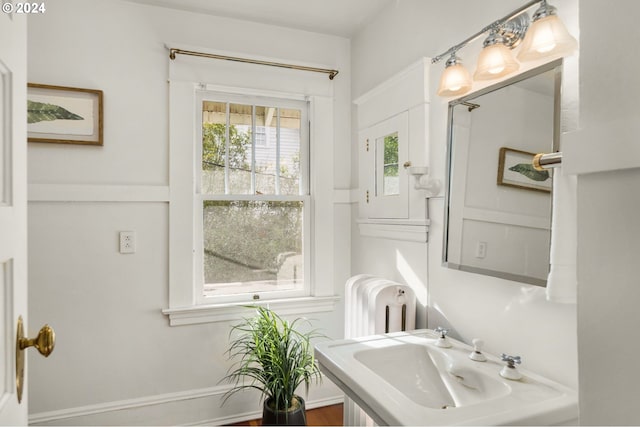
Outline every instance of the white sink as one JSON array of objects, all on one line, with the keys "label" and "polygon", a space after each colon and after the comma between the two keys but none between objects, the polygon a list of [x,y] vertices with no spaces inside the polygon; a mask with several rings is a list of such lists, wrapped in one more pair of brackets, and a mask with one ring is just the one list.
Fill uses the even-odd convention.
[{"label": "white sink", "polygon": [[472,348],[451,338],[452,348],[435,347],[437,336],[432,330],[415,331],[320,343],[316,345],[316,356],[324,373],[338,385],[380,425],[554,425],[578,421],[577,393],[562,385],[522,369],[523,379],[516,381],[504,379],[498,374],[504,363],[489,353],[487,362],[475,362],[467,358]]}]

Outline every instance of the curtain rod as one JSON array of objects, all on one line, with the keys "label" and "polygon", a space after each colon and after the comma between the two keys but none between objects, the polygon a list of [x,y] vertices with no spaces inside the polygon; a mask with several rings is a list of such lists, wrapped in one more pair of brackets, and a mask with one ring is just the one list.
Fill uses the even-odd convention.
[{"label": "curtain rod", "polygon": [[555,167],[560,166],[562,162],[563,156],[562,152],[556,152],[554,153],[540,153],[535,155],[532,161],[533,166],[535,170],[542,171],[551,168]]},{"label": "curtain rod", "polygon": [[485,33],[493,29],[497,29],[509,20],[519,15],[529,8],[538,3],[544,2],[546,0],[532,0],[502,18],[497,20],[485,27],[481,30],[458,44],[453,46],[443,53],[437,56],[432,59],[432,64],[434,64],[453,53],[461,49],[478,38]]},{"label": "curtain rod", "polygon": [[177,54],[189,55],[213,59],[227,60],[237,62],[254,64],[270,66],[305,71],[315,72],[328,74],[331,81],[340,72],[337,70],[320,68],[297,65],[251,59],[213,54],[179,49],[174,48],[170,48],[169,56],[171,60],[175,60]]}]

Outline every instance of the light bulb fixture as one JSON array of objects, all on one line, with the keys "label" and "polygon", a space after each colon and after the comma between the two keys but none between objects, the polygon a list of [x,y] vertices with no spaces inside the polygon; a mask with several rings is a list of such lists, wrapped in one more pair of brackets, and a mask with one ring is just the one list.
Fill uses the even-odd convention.
[{"label": "light bulb fixture", "polygon": [[577,48],[577,42],[575,38],[571,36],[562,22],[557,15],[557,9],[553,6],[549,5],[546,0],[542,0],[540,7],[536,11],[533,16],[533,22],[523,41],[521,50],[517,56],[520,61],[528,61],[551,56],[563,56],[571,53]]},{"label": "light bulb fixture", "polygon": [[505,38],[499,34],[497,29],[493,29],[483,44],[483,49],[479,55],[476,72],[474,74],[474,79],[479,80],[489,80],[502,77],[519,70],[519,64],[514,58]]},{"label": "light bulb fixture", "polygon": [[[547,3],[547,0],[531,0],[502,18],[495,21],[478,32],[443,53],[432,58],[432,65],[451,55],[446,64],[437,93],[440,96],[453,96],[465,94],[471,89],[472,82],[468,72],[462,65],[455,53],[486,33],[491,32],[483,44],[483,49],[478,59],[478,66],[473,78],[480,80],[496,79],[512,73],[519,69],[519,63],[514,59],[510,50],[522,44],[516,59],[522,61],[568,55],[577,47],[577,40],[570,35],[556,13],[557,9]],[[526,11],[536,4],[540,4],[533,17],[533,23],[529,25],[530,21]]]},{"label": "light bulb fixture", "polygon": [[445,70],[441,77],[439,87],[437,91],[437,96],[452,96],[461,95],[469,91],[472,85],[471,77],[467,69],[463,65],[460,59],[453,52],[450,57],[446,62]]}]

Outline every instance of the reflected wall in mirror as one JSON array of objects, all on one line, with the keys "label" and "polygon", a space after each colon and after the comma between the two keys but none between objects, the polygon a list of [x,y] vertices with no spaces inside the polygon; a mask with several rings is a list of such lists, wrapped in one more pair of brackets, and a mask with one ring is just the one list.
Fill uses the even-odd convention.
[{"label": "reflected wall in mirror", "polygon": [[534,154],[558,150],[561,61],[556,61],[463,98],[450,102],[449,109],[448,181],[445,208],[444,265],[450,268],[488,275],[545,287],[549,268],[552,196],[552,172],[534,170],[530,162]]}]

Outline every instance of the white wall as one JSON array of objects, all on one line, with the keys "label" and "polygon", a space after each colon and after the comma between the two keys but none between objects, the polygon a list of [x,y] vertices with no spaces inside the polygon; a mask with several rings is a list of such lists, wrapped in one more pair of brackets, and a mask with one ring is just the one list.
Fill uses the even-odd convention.
[{"label": "white wall", "polygon": [[[475,337],[485,339],[487,351],[522,355],[523,366],[573,387],[577,387],[576,307],[547,302],[543,288],[447,269],[441,267],[444,205],[442,197],[429,199],[430,224],[428,245],[421,244],[359,238],[356,227],[352,227],[352,266],[354,274],[363,272],[381,274],[391,278],[402,277],[394,257],[396,252],[407,254],[408,268],[417,274],[418,281],[428,284],[429,311],[428,324],[431,328],[440,325],[454,327],[454,335],[468,342]],[[466,38],[482,27],[512,11],[518,5],[506,0],[494,0],[480,4],[461,0],[447,1],[404,0],[392,4],[372,23],[361,30],[352,41],[353,98],[357,97],[422,56],[433,57]],[[444,182],[445,165],[447,101],[432,94],[444,65],[440,63],[431,68],[430,160],[433,174]],[[560,0],[554,3],[564,20],[576,24],[578,3],[574,0]],[[468,54],[461,53],[467,64],[473,64],[478,47],[468,47]],[[354,123],[351,134],[358,126]],[[357,167],[355,159],[351,166]]]},{"label": "white wall", "polygon": [[[47,359],[29,355],[30,422],[54,424],[182,424],[209,421],[218,424],[244,416],[259,417],[260,401],[253,393],[236,397],[221,409],[220,398],[226,387],[218,384],[229,366],[225,354],[229,322],[171,327],[161,310],[168,307],[168,163],[168,53],[163,44],[173,43],[274,58],[291,62],[321,64],[341,71],[334,81],[336,98],[334,105],[335,147],[348,146],[350,119],[350,82],[349,43],[346,39],[112,0],[106,1],[60,0],[43,15],[30,17],[28,39],[28,81],[39,83],[104,90],[104,147],[29,144],[29,218],[30,330],[48,322],[57,331],[56,351]],[[350,205],[334,204],[334,259],[324,260],[333,265],[337,294],[350,274]],[[334,188],[350,188],[350,152],[335,149]],[[335,312],[317,314],[315,324],[331,337],[341,338],[343,313],[340,303]],[[326,380],[324,386],[311,392],[309,406],[335,401],[342,394]],[[131,256],[118,254],[118,231],[137,231],[137,252]]]},{"label": "white wall", "polygon": [[[640,14],[640,3],[633,0],[617,1],[615,10],[600,7],[593,2],[585,1],[580,3],[580,20],[582,39],[580,66],[581,79],[580,130],[571,134],[570,149],[566,155],[566,166],[578,174],[578,324],[580,404],[581,425],[640,425],[640,410],[637,403],[640,368],[637,362],[640,346],[638,339],[640,288],[639,284],[640,224],[637,217],[640,206],[640,146],[638,142],[640,127],[638,122],[640,89],[637,79],[640,62],[636,55],[628,55],[628,47],[619,40],[638,40],[640,33],[633,20]],[[601,32],[603,22],[616,22],[605,33]]]}]

